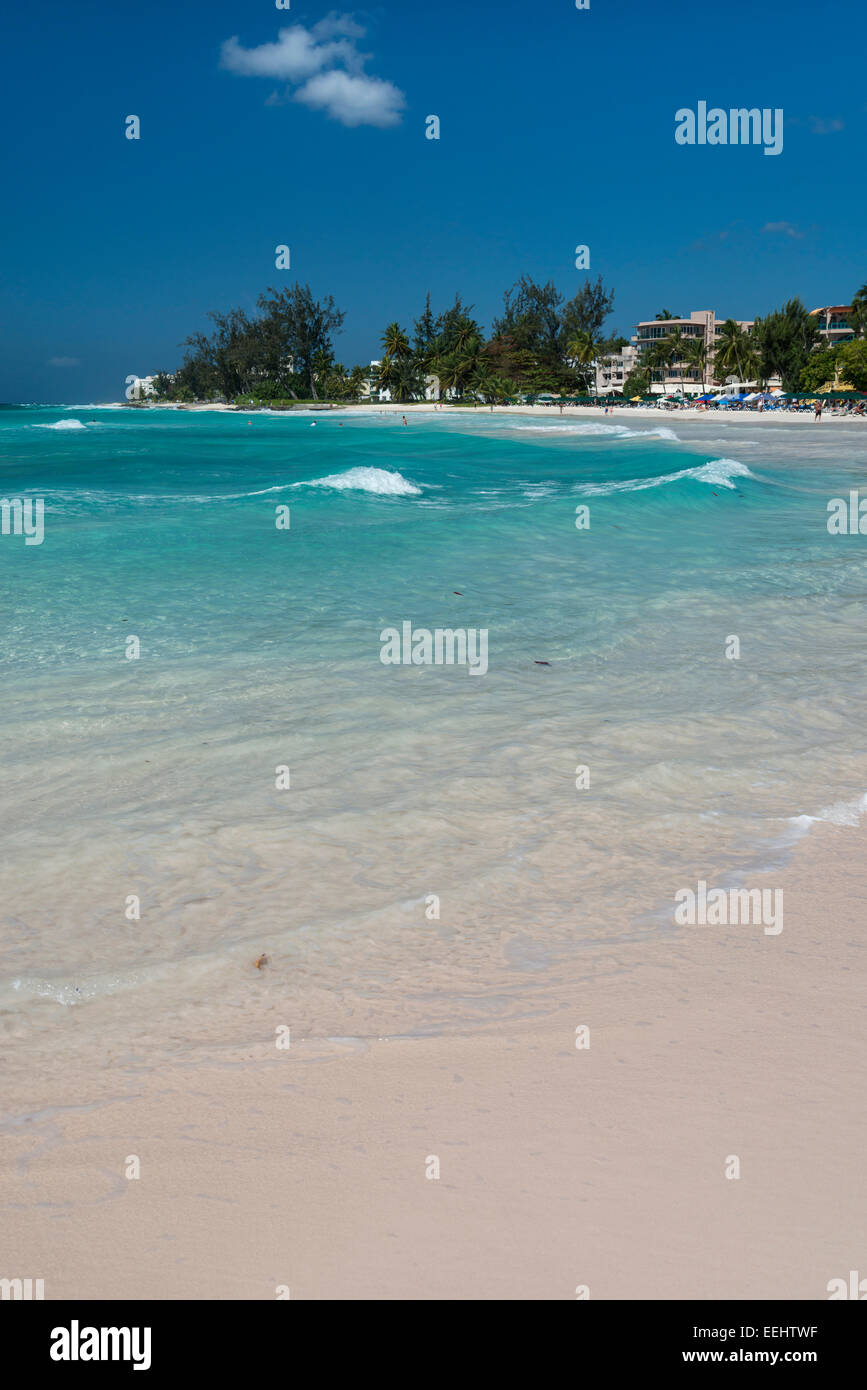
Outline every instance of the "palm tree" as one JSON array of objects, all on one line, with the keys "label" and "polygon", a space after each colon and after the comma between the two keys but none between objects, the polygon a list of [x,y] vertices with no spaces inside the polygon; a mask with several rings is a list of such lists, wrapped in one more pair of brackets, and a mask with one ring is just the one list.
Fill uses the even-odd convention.
[{"label": "palm tree", "polygon": [[724,323],[715,348],[714,364],[716,377],[722,381],[728,376],[733,375],[742,383],[757,375],[759,368],[759,360],[748,331],[743,329],[734,319],[727,319]]},{"label": "palm tree", "polygon": [[586,389],[593,374],[590,370],[598,355],[599,345],[595,340],[591,332],[580,331],[575,333],[565,347],[565,354],[566,358],[576,370]]},{"label": "palm tree", "polygon": [[852,297],[849,319],[856,337],[867,337],[867,281]]},{"label": "palm tree", "polygon": [[461,371],[458,358],[452,353],[436,356],[431,363],[431,371],[438,377],[441,394],[446,395],[450,390],[459,391],[461,380]]},{"label": "palm tree", "polygon": [[512,379],[501,376],[495,376],[493,386],[495,398],[498,402],[503,402],[517,398],[520,394],[520,388]]},{"label": "palm tree", "polygon": [[497,379],[487,366],[483,364],[476,366],[470,381],[470,389],[476,397],[481,397],[487,402],[493,399],[496,393]]},{"label": "palm tree", "polygon": [[651,350],[654,368],[663,371],[663,388],[665,383],[665,375],[673,375],[673,365],[680,353],[680,330],[678,329],[671,334],[664,338],[657,341]]},{"label": "palm tree", "polygon": [[672,320],[678,316],[672,314],[666,309],[664,309],[655,315],[655,319],[659,321],[667,321]]},{"label": "palm tree", "polygon": [[458,321],[451,339],[451,345],[454,350],[462,351],[472,344],[477,338],[475,324],[467,317],[463,317]]},{"label": "palm tree", "polygon": [[665,338],[654,342],[650,348],[642,355],[641,364],[647,371],[649,376],[649,386],[652,387],[655,372],[663,371],[663,386],[664,384],[664,370],[668,364],[668,358]]},{"label": "palm tree", "polygon": [[380,384],[389,388],[392,399],[405,400],[414,395],[418,382],[418,372],[412,357],[408,338],[397,322],[392,322],[385,330],[381,338],[384,354],[380,369]]},{"label": "palm tree", "polygon": [[381,361],[377,370],[377,377],[374,390],[388,389],[391,400],[397,399],[400,382],[400,365],[397,358],[386,356]]},{"label": "palm tree", "polygon": [[663,342],[667,355],[666,359],[673,371],[675,362],[678,366],[681,386],[681,395],[684,395],[684,365],[688,349],[688,340],[684,336],[680,327],[675,327]]},{"label": "palm tree", "polygon": [[397,322],[392,322],[386,329],[381,340],[386,357],[401,357],[409,352],[409,340]]},{"label": "palm tree", "polygon": [[335,363],[324,376],[324,392],[326,399],[334,400],[341,399],[347,394],[350,389],[346,369],[342,363]]},{"label": "palm tree", "polygon": [[424,390],[425,384],[423,371],[416,357],[412,353],[408,353],[402,357],[396,359],[398,371],[397,379],[399,399],[405,401],[424,397]]},{"label": "palm tree", "polygon": [[454,354],[457,358],[459,378],[458,389],[461,394],[480,367],[480,356],[482,348],[482,340],[473,330],[468,333],[461,331],[456,335]]},{"label": "palm tree", "polygon": [[685,351],[686,361],[700,373],[700,394],[704,393],[708,355],[707,347],[703,337],[696,337],[688,342]]}]

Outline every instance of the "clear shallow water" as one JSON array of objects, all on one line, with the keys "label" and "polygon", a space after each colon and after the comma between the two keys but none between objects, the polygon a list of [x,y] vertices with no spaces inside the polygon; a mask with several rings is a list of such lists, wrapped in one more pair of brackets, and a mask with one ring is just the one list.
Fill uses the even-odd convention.
[{"label": "clear shallow water", "polygon": [[[487,415],[374,416],[357,411],[307,417],[32,408],[0,410],[0,496],[45,498],[45,543],[0,536],[4,687],[0,974],[0,1022],[32,1065],[41,1048],[94,1047],[112,1059],[266,1036],[282,1021],[301,1034],[344,1036],[480,1024],[545,1007],[546,991],[592,948],[595,968],[617,968],[616,943],[643,933],[664,945],[675,891],[699,878],[740,880],[772,862],[818,817],[857,819],[867,785],[862,660],[867,538],[828,536],[826,502],[867,482],[867,427],[744,420],[604,422]],[[418,627],[488,628],[489,673],[474,679],[462,668],[383,666],[379,632],[408,620]],[[275,529],[275,507],[291,506],[291,530]],[[141,897],[141,921],[124,918],[127,895]],[[440,920],[425,919],[425,895],[440,895]],[[575,530],[577,505],[590,505],[590,530]],[[275,789],[276,766],[291,767],[291,789]],[[576,764],[590,766],[590,789],[575,789]],[[740,637],[741,660],[724,659],[728,635]],[[129,635],[140,638],[140,660],[124,657]]]}]

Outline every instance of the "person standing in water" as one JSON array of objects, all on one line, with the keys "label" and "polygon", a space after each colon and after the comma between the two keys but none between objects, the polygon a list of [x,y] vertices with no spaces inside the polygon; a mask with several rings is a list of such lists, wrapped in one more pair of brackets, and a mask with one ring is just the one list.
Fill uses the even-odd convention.
[{"label": "person standing in water", "polygon": [[814,421],[820,421],[822,413],[823,403],[822,401],[817,401],[816,404],[814,417]]}]

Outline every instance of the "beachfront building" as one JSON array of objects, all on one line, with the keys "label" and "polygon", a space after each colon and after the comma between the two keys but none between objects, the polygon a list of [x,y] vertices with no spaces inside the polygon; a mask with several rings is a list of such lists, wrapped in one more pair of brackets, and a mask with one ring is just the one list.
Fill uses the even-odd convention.
[{"label": "beachfront building", "polygon": [[156,374],[144,377],[135,377],[134,381],[127,384],[127,400],[142,400],[155,397],[155,388]]},{"label": "beachfront building", "polygon": [[851,306],[843,306],[838,305],[820,307],[811,311],[811,317],[818,319],[820,336],[831,346],[853,339],[855,335],[854,328],[850,320]]},{"label": "beachfront building", "polygon": [[[379,369],[381,365],[381,359],[371,360],[368,373],[361,383],[361,400],[377,399],[382,402],[392,402],[391,388],[379,386]],[[427,374],[424,379],[424,392],[423,399],[427,401],[438,401],[441,395],[439,377],[433,374]],[[457,393],[451,388],[443,394],[443,399],[453,399]]]},{"label": "beachfront building", "polygon": [[624,384],[629,374],[637,366],[638,356],[638,349],[630,343],[614,353],[599,359],[594,363],[595,371],[595,391],[597,395],[622,395]]},{"label": "beachfront building", "polygon": [[[678,332],[685,351],[668,362],[655,364],[651,389],[654,394],[679,393],[701,395],[713,385],[715,372],[714,357],[716,347],[726,319],[719,316],[712,310],[692,311],[688,317],[660,318],[639,322],[631,339],[636,351],[639,364],[648,357],[658,345]],[[688,358],[689,345],[695,342],[703,343],[706,356],[705,365],[700,369]],[[734,320],[746,332],[752,331],[754,320]],[[745,387],[755,387],[755,382],[737,383]]]},{"label": "beachfront building", "polygon": [[361,381],[361,400],[368,400],[377,399],[383,402],[389,402],[392,397],[388,387],[379,387],[379,369],[381,365],[381,358],[370,361],[368,373]]}]

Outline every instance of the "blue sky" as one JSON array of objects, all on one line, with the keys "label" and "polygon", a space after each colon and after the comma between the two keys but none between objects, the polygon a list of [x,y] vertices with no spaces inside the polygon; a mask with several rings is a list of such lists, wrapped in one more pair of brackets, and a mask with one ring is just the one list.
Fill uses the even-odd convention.
[{"label": "blue sky", "polygon": [[[865,165],[867,97],[857,77],[864,32],[863,0],[761,7],[738,0],[723,7],[615,0],[524,3],[387,2],[367,10],[294,0],[287,12],[268,0],[153,1],[145,7],[81,0],[10,8],[5,25],[0,92],[6,158],[0,302],[0,400],[84,402],[122,398],[124,377],[179,365],[181,339],[205,324],[209,308],[252,307],[261,289],[299,279],[334,297],[348,316],[335,350],[347,366],[377,355],[382,327],[394,318],[409,327],[429,287],[439,308],[460,292],[488,326],[506,288],[524,271],[573,293],[584,276],[573,267],[576,244],[590,245],[591,265],[616,292],[609,329],[629,333],[638,318],[699,308],[750,318],[799,293],[810,306],[844,301],[867,277]],[[776,158],[753,146],[680,146],[674,141],[675,111],[704,100],[711,106],[784,109],[784,149]],[[291,247],[291,272],[274,269],[276,245]],[[141,117],[141,140],[125,139],[125,117]],[[440,117],[441,140],[425,139],[425,117]]]}]

